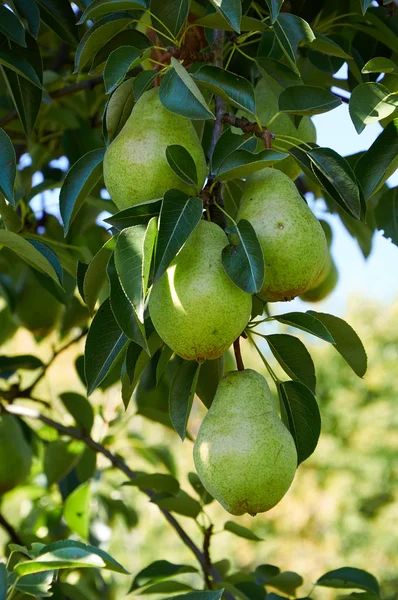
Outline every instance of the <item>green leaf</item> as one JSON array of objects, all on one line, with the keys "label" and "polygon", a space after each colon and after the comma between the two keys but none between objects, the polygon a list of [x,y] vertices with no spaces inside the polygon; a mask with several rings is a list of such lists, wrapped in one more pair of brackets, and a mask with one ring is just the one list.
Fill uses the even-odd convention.
[{"label": "green leaf", "polygon": [[80,537],[86,540],[88,539],[90,522],[90,516],[91,490],[90,483],[86,482],[76,488],[67,498],[64,505],[63,516],[67,525],[72,531],[77,533]]},{"label": "green leaf", "polygon": [[166,594],[183,592],[187,592],[192,590],[192,586],[178,581],[167,580],[162,582],[157,583],[150,586],[139,592],[143,595],[152,594]]},{"label": "green leaf", "polygon": [[159,473],[148,474],[144,473],[139,473],[135,478],[128,481],[123,485],[138,487],[145,490],[150,490],[158,492],[165,492],[173,495],[177,494],[180,488],[178,481],[171,475]]},{"label": "green leaf", "polygon": [[[217,12],[213,13],[210,13],[196,20],[195,25],[211,29],[221,29],[227,31],[234,31],[234,29],[222,14]],[[242,16],[240,23],[240,28],[241,32],[248,31],[255,31],[262,32],[269,31],[269,26],[258,19],[252,18],[254,17]]]},{"label": "green leaf", "polygon": [[214,7],[231,27],[235,31],[238,33],[241,31],[240,24],[242,16],[242,9],[240,0],[209,0]]},{"label": "green leaf", "polygon": [[370,60],[362,67],[361,72],[365,74],[372,73],[398,73],[398,66],[391,60],[387,58],[383,57],[377,57]]},{"label": "green leaf", "polygon": [[294,380],[299,381],[305,385],[314,393],[316,385],[315,367],[311,357],[306,347],[297,337],[285,334],[272,334],[264,336],[268,343],[273,355],[286,373],[290,377]]},{"label": "green leaf", "polygon": [[133,88],[134,82],[134,78],[129,78],[120,85],[114,92],[106,105],[105,122],[108,139],[109,142],[119,133],[130,115],[135,102],[135,98]]},{"label": "green leaf", "polygon": [[372,4],[372,0],[361,0],[362,15],[363,14],[365,14],[367,10]]},{"label": "green leaf", "polygon": [[382,120],[392,114],[398,106],[398,93],[392,93],[384,86],[378,83],[372,82],[368,82],[359,85],[354,88],[349,101],[349,112],[358,135],[365,129],[366,125]]},{"label": "green leaf", "polygon": [[189,152],[183,146],[175,144],[167,146],[166,151],[166,158],[169,165],[172,169],[183,182],[190,186],[195,187],[198,185],[197,172],[195,163]]},{"label": "green leaf", "polygon": [[289,596],[296,596],[296,592],[297,588],[303,584],[303,578],[295,572],[287,571],[278,574],[272,578],[266,584],[275,588]]},{"label": "green leaf", "polygon": [[152,497],[151,502],[166,510],[194,519],[196,519],[198,515],[201,511],[201,507],[199,503],[183,491],[181,489],[176,496],[161,494]]},{"label": "green leaf", "polygon": [[[144,318],[145,300],[148,282],[148,270],[150,266],[155,238],[152,234],[148,239],[147,232],[148,228],[144,225],[137,225],[122,230],[119,235],[115,250],[115,263],[118,276],[124,292],[131,303],[140,322],[143,323]],[[154,233],[151,226],[151,234]],[[156,217],[154,222],[156,226]],[[148,240],[150,243],[148,248]]]},{"label": "green leaf", "polygon": [[164,107],[171,112],[181,115],[192,120],[203,120],[215,118],[194,80],[182,65],[173,57],[171,57],[171,64],[174,68],[169,70],[163,78],[159,90],[159,98]]},{"label": "green leaf", "polygon": [[2,223],[6,229],[15,233],[19,233],[23,226],[22,220],[10,203],[5,200],[4,196],[0,192],[0,214]]},{"label": "green leaf", "polygon": [[23,260],[32,267],[42,273],[47,275],[54,280],[57,285],[60,285],[58,276],[51,262],[37,249],[27,240],[20,235],[10,231],[4,230],[0,230],[0,244],[8,248],[14,252]]},{"label": "green leaf", "polygon": [[163,342],[156,332],[153,332],[148,339],[148,346],[149,352],[144,350],[134,342],[131,342],[128,347],[124,364],[122,370],[122,397],[125,407],[127,407],[131,399],[131,397],[145,368],[148,364],[150,360],[161,346]]},{"label": "green leaf", "polygon": [[237,150],[247,149],[250,152],[254,152],[257,146],[257,140],[253,136],[248,139],[243,135],[238,135],[233,133],[231,128],[227,127],[217,141],[212,154],[211,161],[211,169],[212,173],[217,173],[220,169],[225,159],[232,153]]},{"label": "green leaf", "polygon": [[44,365],[42,361],[38,357],[30,355],[20,355],[8,356],[2,355],[4,356],[0,356],[0,374],[6,373],[13,372],[20,369],[27,370],[35,370],[43,367]]},{"label": "green leaf", "polygon": [[260,291],[264,280],[264,259],[262,250],[254,228],[249,221],[242,219],[236,225],[228,230],[232,243],[225,247],[222,252],[222,263],[227,274],[234,283],[241,289],[250,295]]},{"label": "green leaf", "polygon": [[266,1],[269,11],[271,19],[271,22],[274,23],[278,17],[280,11],[283,3],[283,0],[266,0]]},{"label": "green leaf", "polygon": [[144,0],[93,0],[84,11],[78,22],[79,25],[90,19],[101,17],[107,14],[116,12],[117,11],[123,11],[140,10],[147,7],[147,6]]},{"label": "green leaf", "polygon": [[394,173],[398,166],[398,119],[395,119],[386,126],[384,130],[370,147],[360,158],[356,164],[355,169],[355,173],[360,184],[366,199],[370,198],[373,194],[377,192],[388,178]]},{"label": "green leaf", "polygon": [[127,345],[128,339],[126,335],[121,331],[115,319],[108,299],[102,303],[91,324],[87,337],[85,347],[85,376],[87,383],[88,396],[100,385]]},{"label": "green leaf", "polygon": [[75,56],[75,74],[80,71],[91,62],[96,54],[102,46],[124,29],[135,18],[130,13],[124,12],[117,12],[106,16],[95,23],[84,35],[77,48]]},{"label": "green leaf", "polygon": [[1,47],[0,52],[0,64],[15,72],[25,78],[38,88],[43,89],[39,78],[35,70],[31,64],[21,56],[21,52],[16,53],[16,51]]},{"label": "green leaf", "polygon": [[272,58],[259,56],[255,59],[262,73],[271,77],[284,89],[291,86],[303,85],[300,75],[294,71],[288,66]]},{"label": "green leaf", "polygon": [[[204,487],[201,481],[196,472],[188,472],[188,478],[189,482],[193,488],[200,498],[202,503],[205,505],[210,504],[214,499],[207,491]],[[203,368],[203,364],[201,370],[201,372]]]},{"label": "green leaf", "polygon": [[6,600],[7,596],[8,580],[8,576],[6,567],[4,563],[0,563],[0,600]]},{"label": "green leaf", "polygon": [[342,100],[324,88],[305,85],[298,85],[291,86],[282,91],[279,97],[279,111],[302,116],[321,114],[332,110],[341,104]]},{"label": "green leaf", "polygon": [[168,190],[165,194],[162,204],[159,221],[159,229],[158,238],[155,255],[155,282],[163,275],[178,252],[194,230],[198,224],[203,214],[203,206],[202,201],[198,198],[190,198],[185,193],[178,190]]},{"label": "green leaf", "polygon": [[296,446],[299,464],[308,458],[314,451],[317,445],[321,429],[321,419],[318,406],[315,397],[306,385],[296,381],[287,381],[278,384],[278,391],[280,399],[282,415],[293,437]]},{"label": "green leaf", "polygon": [[106,281],[106,268],[110,257],[116,245],[117,239],[117,235],[116,237],[111,238],[101,247],[90,262],[86,269],[83,284],[84,300],[87,306],[91,316],[93,316],[97,300],[101,290]]},{"label": "green leaf", "polygon": [[128,72],[129,71],[140,62],[142,55],[141,51],[132,46],[121,46],[113,51],[109,56],[105,66],[103,75],[106,93],[108,94],[112,93],[123,80]]},{"label": "green leaf", "polygon": [[147,585],[156,583],[183,573],[196,573],[197,569],[188,565],[174,564],[165,560],[159,560],[152,563],[139,572],[134,579],[131,587],[129,593],[139,588]]},{"label": "green leaf", "polygon": [[60,439],[50,443],[47,447],[44,458],[44,471],[47,478],[47,484],[49,486],[63,479],[76,466],[80,459],[84,448],[84,444],[75,440],[71,441],[65,441]]},{"label": "green leaf", "polygon": [[156,368],[156,387],[161,380],[174,353],[172,349],[166,345],[162,349]]},{"label": "green leaf", "polygon": [[268,564],[264,564],[256,567],[255,571],[256,579],[256,583],[260,585],[264,585],[274,577],[280,573],[280,569],[273,565]]},{"label": "green leaf", "polygon": [[41,18],[47,26],[51,29],[63,40],[74,47],[76,46],[78,39],[78,32],[76,26],[76,21],[74,12],[68,0],[37,0],[39,7]]},{"label": "green leaf", "polygon": [[67,234],[72,223],[87,197],[98,182],[102,176],[102,163],[105,153],[105,149],[97,149],[89,152],[83,156],[69,169],[62,186],[60,193],[60,212],[63,220],[65,235]]},{"label": "green leaf", "polygon": [[176,39],[182,28],[188,16],[190,4],[190,0],[150,0],[150,12],[156,17],[152,19],[153,25],[165,35],[160,35],[160,40],[168,44]]},{"label": "green leaf", "polygon": [[347,160],[342,157],[332,149],[316,147],[307,153],[328,184],[327,192],[332,187],[335,192],[331,194],[334,199],[337,195],[339,199],[339,203],[345,210],[349,214],[358,219],[361,219],[361,212],[363,209],[361,199],[361,192],[356,177]]},{"label": "green leaf", "polygon": [[361,340],[351,326],[343,320],[333,315],[312,311],[307,312],[321,321],[329,331],[333,337],[335,341],[334,345],[336,349],[343,357],[355,373],[361,378],[365,375],[367,368],[367,356]]},{"label": "green leaf", "polygon": [[165,599],[166,600],[175,600],[179,599],[188,600],[220,600],[223,593],[224,589],[213,591],[203,590],[205,591],[196,591]]},{"label": "green leaf", "polygon": [[193,75],[194,80],[210,91],[219,96],[234,106],[255,116],[255,105],[254,90],[252,85],[247,79],[219,67],[210,65],[204,65],[197,71]]},{"label": "green leaf", "polygon": [[300,42],[304,40],[308,43],[310,43],[316,38],[309,24],[301,18],[293,14],[281,13],[273,24],[274,31],[279,44],[291,68],[299,75],[299,72],[296,63],[298,56],[297,50]]},{"label": "green leaf", "polygon": [[159,74],[158,71],[152,70],[150,71],[141,71],[134,79],[133,87],[135,98],[136,103],[144,92],[151,88],[154,81]]},{"label": "green leaf", "polygon": [[346,53],[342,47],[338,45],[335,41],[328,37],[321,34],[317,33],[315,39],[309,44],[309,48],[316,51],[320,52],[324,54],[348,60],[352,58],[349,54]]},{"label": "green leaf", "polygon": [[42,547],[38,555],[33,561],[24,561],[19,563],[14,569],[19,577],[33,573],[38,573],[56,569],[97,568],[103,568],[117,573],[128,574],[128,572],[115,560],[108,554],[99,548],[76,541],[72,540],[62,540],[46,546]]},{"label": "green leaf", "polygon": [[206,360],[201,366],[196,390],[196,394],[207,408],[210,408],[219,383],[224,373],[224,355],[214,360]]},{"label": "green leaf", "polygon": [[121,211],[104,220],[112,225],[116,229],[121,230],[133,226],[147,224],[151,218],[156,217],[159,215],[162,203],[162,199],[157,199],[144,203],[135,205]]},{"label": "green leaf", "polygon": [[128,338],[132,340],[147,351],[147,343],[144,325],[140,322],[130,301],[125,294],[118,276],[115,264],[114,255],[112,253],[107,266],[107,272],[110,290],[110,303],[112,311],[118,325]]},{"label": "green leaf", "polygon": [[251,174],[286,158],[289,156],[285,153],[270,149],[265,149],[257,153],[253,153],[243,148],[229,154],[221,164],[216,176],[216,181],[224,181],[245,178]]},{"label": "green leaf", "polygon": [[0,6],[0,33],[4,34],[8,38],[16,43],[21,46],[26,47],[25,36],[25,30],[22,24],[14,13],[10,10],[4,6]]},{"label": "green leaf", "polygon": [[338,569],[331,571],[320,577],[316,583],[318,586],[342,589],[359,589],[371,592],[380,597],[380,590],[379,585],[376,579],[372,574],[360,569],[349,567],[343,567]]},{"label": "green leaf", "polygon": [[[42,98],[42,87],[34,83],[11,68],[4,66],[2,68],[6,83],[16,110],[24,128],[25,135],[29,137],[32,133],[41,104]],[[18,48],[12,45],[11,49],[20,59],[24,60],[34,69],[35,77],[42,81],[42,61],[39,47],[35,39],[27,32],[26,37],[27,49]]]},{"label": "green leaf", "polygon": [[195,361],[184,361],[177,370],[171,384],[169,394],[169,406],[170,418],[174,428],[183,442],[185,438],[187,425],[197,384],[200,368],[200,364]]},{"label": "green leaf", "polygon": [[232,521],[227,521],[224,525],[224,530],[228,531],[234,534],[239,537],[254,541],[260,542],[264,540],[259,537],[251,530]]},{"label": "green leaf", "polygon": [[14,191],[14,187],[16,175],[16,159],[14,147],[9,137],[4,130],[0,128],[0,191],[6,198],[11,205],[15,207]]},{"label": "green leaf", "polygon": [[334,344],[334,340],[331,334],[322,322],[313,315],[308,313],[292,312],[273,316],[272,319],[287,325],[303,330],[323,340]]},{"label": "green leaf", "polygon": [[383,230],[384,237],[391,240],[394,244],[398,246],[398,198],[397,187],[390,189],[382,195],[374,211],[377,227],[379,230]]},{"label": "green leaf", "polygon": [[31,574],[20,578],[16,584],[16,589],[24,594],[23,599],[25,595],[32,596],[35,598],[39,598],[52,597],[51,588],[56,572],[51,570],[44,573]]},{"label": "green leaf", "polygon": [[37,37],[39,31],[40,23],[40,13],[38,7],[34,1],[26,0],[13,0],[13,3],[20,17],[26,20],[28,27],[29,31],[34,38],[38,38]]},{"label": "green leaf", "polygon": [[72,415],[76,422],[77,426],[81,427],[84,431],[88,433],[91,431],[94,421],[94,413],[92,405],[88,401],[86,397],[74,392],[64,392],[59,396],[67,411]]}]

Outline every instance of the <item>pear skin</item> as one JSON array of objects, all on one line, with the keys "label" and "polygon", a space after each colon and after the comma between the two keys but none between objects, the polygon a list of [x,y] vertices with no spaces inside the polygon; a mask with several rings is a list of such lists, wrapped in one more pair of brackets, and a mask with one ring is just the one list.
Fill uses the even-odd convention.
[{"label": "pear skin", "polygon": [[104,178],[107,189],[113,201],[120,210],[158,198],[162,198],[167,189],[178,189],[190,195],[197,195],[197,190],[184,183],[174,172],[169,165],[166,158],[166,146],[177,144],[183,146],[191,155],[196,165],[199,191],[202,187],[207,173],[205,156],[197,134],[190,120],[170,112],[164,108],[159,99],[157,87],[142,94],[121,131],[107,148],[104,159]]},{"label": "pear skin", "polygon": [[196,469],[202,483],[208,492],[229,512],[234,515],[248,513],[252,515],[270,510],[283,498],[292,483],[297,466],[297,454],[293,438],[279,417],[273,402],[271,391],[263,376],[251,369],[230,372],[221,380],[212,404],[201,425],[194,446],[193,454]]},{"label": "pear skin", "polygon": [[290,300],[310,289],[320,274],[326,262],[328,253],[326,237],[321,225],[297,190],[292,180],[281,171],[271,168],[266,168],[251,175],[247,179],[241,200],[238,219],[247,219],[256,231],[263,252],[265,264],[265,276],[262,288],[258,295],[262,300],[272,302]]},{"label": "pear skin", "polygon": [[215,359],[224,354],[226,350],[242,332],[250,319],[251,309],[251,296],[237,287],[227,275],[222,264],[221,254],[224,247],[228,245],[228,239],[224,231],[214,223],[201,220],[198,225],[164,274],[153,286],[149,300],[149,313],[156,330],[165,343],[184,359],[193,360]]},{"label": "pear skin", "polygon": [[21,427],[15,417],[8,415],[0,415],[0,495],[14,488],[19,485],[26,479],[29,474],[31,465],[32,457],[31,449],[24,437]]},{"label": "pear skin", "polygon": [[330,256],[330,263],[328,263],[328,269],[325,277],[318,279],[317,284],[313,287],[300,296],[301,300],[308,302],[318,302],[324,300],[328,296],[329,296],[336,286],[338,281],[338,277],[339,277],[337,268],[332,258]]}]

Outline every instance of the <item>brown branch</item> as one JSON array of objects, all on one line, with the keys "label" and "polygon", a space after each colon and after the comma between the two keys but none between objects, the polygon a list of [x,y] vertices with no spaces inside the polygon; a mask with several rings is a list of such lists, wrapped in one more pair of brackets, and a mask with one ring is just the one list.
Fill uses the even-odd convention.
[{"label": "brown branch", "polygon": [[238,372],[239,371],[243,371],[244,370],[244,366],[241,353],[240,344],[240,336],[234,341],[233,345],[235,356],[236,363]]},{"label": "brown branch", "polygon": [[261,128],[259,126],[256,122],[252,122],[245,118],[239,118],[235,116],[228,113],[224,113],[222,117],[222,122],[241,129],[244,133],[248,134],[253,135],[262,140],[266,148],[271,148],[272,140],[275,136],[265,127]]},{"label": "brown branch", "polygon": [[213,524],[211,524],[204,532],[203,551],[206,567],[203,571],[204,571],[204,576],[207,589],[212,589],[212,583],[209,577],[208,573],[209,569],[212,565],[210,555],[210,545],[213,528]]},{"label": "brown branch", "polygon": [[[196,62],[212,62],[214,59],[214,52],[199,52],[195,50],[183,46],[180,48],[177,46],[168,46],[165,53],[162,55],[158,61],[163,64],[168,62],[172,56],[178,60],[185,61],[190,64]],[[159,71],[162,67],[162,65],[157,64],[153,69]]]},{"label": "brown branch", "polygon": [[[215,96],[215,121],[208,154],[210,160],[211,159],[215,146],[223,131],[223,123],[222,118],[226,111],[226,104],[224,100],[218,96]],[[223,30],[214,30],[213,35],[213,40],[212,49],[214,57],[213,64],[219,67],[223,67],[223,51],[225,34]]]},{"label": "brown branch", "polygon": [[[81,81],[70,85],[50,93],[50,97],[54,99],[59,98],[70,95],[83,90],[90,90],[99,84],[103,83],[103,76],[98,76],[91,79]],[[0,119],[0,127],[3,127],[18,117],[18,114],[16,110],[8,112],[4,117]]]},{"label": "brown branch", "polygon": [[[122,458],[114,454],[104,446],[97,442],[90,436],[78,428],[64,425],[47,417],[38,411],[30,408],[13,404],[6,406],[2,404],[0,410],[13,415],[37,420],[54,429],[60,433],[74,439],[80,440],[91,449],[107,458],[113,466],[125,474],[129,479],[133,480],[137,476],[135,472],[131,470]],[[170,512],[164,509],[159,508],[163,515],[174,529],[182,541],[192,552],[208,575],[218,582],[222,580],[220,575],[213,565],[207,564],[205,555],[189,536]],[[151,498],[152,492],[148,490],[142,489],[142,491]],[[224,594],[230,600],[235,600],[231,594]]]},{"label": "brown branch", "polygon": [[4,516],[0,513],[0,525],[8,534],[12,542],[19,545],[24,545],[23,541],[17,532],[11,524],[6,520]]}]

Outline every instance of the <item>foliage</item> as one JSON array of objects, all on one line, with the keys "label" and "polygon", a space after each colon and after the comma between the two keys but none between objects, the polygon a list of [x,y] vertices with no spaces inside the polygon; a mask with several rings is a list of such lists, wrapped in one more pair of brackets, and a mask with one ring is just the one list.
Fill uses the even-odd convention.
[{"label": "foliage", "polygon": [[[398,166],[398,87],[391,78],[397,74],[398,22],[394,2],[344,1],[268,0],[264,3],[240,1],[137,0],[89,1],[16,0],[0,7],[0,276],[2,343],[12,338],[23,325],[32,331],[38,344],[0,359],[1,411],[19,419],[36,458],[27,493],[31,509],[17,531],[4,520],[11,541],[7,564],[0,572],[0,597],[114,598],[114,575],[87,571],[76,590],[61,570],[93,567],[123,574],[124,568],[100,548],[101,536],[95,527],[93,496],[97,505],[98,525],[122,519],[128,528],[136,526],[137,514],[121,492],[113,493],[102,458],[126,479],[150,498],[197,559],[204,575],[205,591],[194,578],[187,583],[170,578],[197,568],[158,560],[135,576],[131,589],[169,597],[185,591],[187,600],[219,600],[223,590],[225,598],[261,599],[270,586],[282,598],[294,596],[303,579],[296,574],[265,564],[250,573],[231,575],[224,564],[212,564],[209,551],[213,525],[205,522],[204,506],[212,500],[193,474],[194,495],[182,489],[171,453],[164,447],[128,437],[149,471],[133,471],[119,455],[118,435],[123,429],[123,411],[132,405],[148,420],[176,430],[180,437],[192,438],[190,413],[196,391],[208,408],[223,370],[229,370],[230,354],[199,367],[177,356],[156,333],[147,309],[151,286],[162,276],[203,217],[221,225],[228,235],[222,258],[223,268],[235,285],[253,296],[252,318],[244,332],[276,386],[281,414],[294,439],[300,463],[310,460],[320,436],[321,420],[315,393],[325,394],[326,382],[316,377],[313,359],[299,336],[302,330],[332,345],[360,379],[366,374],[367,356],[359,336],[345,320],[317,311],[277,314],[253,295],[261,289],[265,266],[260,244],[252,225],[246,220],[235,221],[244,179],[269,165],[279,169],[287,159],[304,172],[296,183],[300,192],[315,191],[355,238],[365,256],[370,253],[372,236],[377,229],[397,243],[395,193],[385,183]],[[166,190],[162,197],[119,211],[104,192],[103,161],[106,150],[124,125],[136,101],[151,87],[158,87],[162,107],[193,122],[209,162],[207,185],[193,198],[178,190]],[[273,122],[283,115],[297,128],[302,120],[334,109],[346,101],[357,133],[376,120],[385,128],[366,153],[344,158],[331,149],[287,135],[273,135]],[[375,577],[357,568],[335,566],[317,579],[316,586],[353,590],[366,600],[381,596]],[[84,354],[76,357],[74,373],[68,366],[68,386],[57,401],[36,394],[56,357],[85,338]],[[183,146],[171,143],[164,151],[168,166],[184,185],[199,185],[195,161]],[[278,111],[267,124],[259,121],[254,87],[262,79],[277,96]],[[203,548],[181,526],[175,514],[198,521],[203,538]],[[257,535],[237,523],[224,527],[232,534],[258,542]],[[289,325],[289,333],[273,333],[268,328],[273,321]],[[334,77],[345,61],[349,71],[345,80]],[[112,406],[95,400],[112,390]],[[25,310],[31,306],[32,325],[21,314],[22,298]],[[55,208],[47,202],[52,190],[59,190]],[[54,343],[51,356],[40,355],[50,339]],[[234,345],[238,369],[242,365],[238,339]],[[71,427],[56,420],[61,400],[64,419]],[[116,402],[113,385],[120,380],[121,395]],[[48,487],[47,501],[41,504],[44,487]],[[91,543],[66,540],[73,535]],[[99,215],[107,211],[106,228]],[[36,285],[25,286],[28,275]],[[263,348],[264,339],[273,356]]]}]

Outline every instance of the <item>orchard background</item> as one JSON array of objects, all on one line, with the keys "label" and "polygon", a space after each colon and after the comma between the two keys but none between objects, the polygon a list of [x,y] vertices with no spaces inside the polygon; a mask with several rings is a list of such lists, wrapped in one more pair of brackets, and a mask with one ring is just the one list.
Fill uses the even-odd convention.
[{"label": "orchard background", "polygon": [[[256,600],[288,598],[397,599],[397,565],[396,416],[397,304],[390,300],[396,289],[393,270],[398,240],[396,184],[398,137],[398,9],[395,2],[284,0],[192,2],[181,0],[99,0],[93,1],[16,0],[0,4],[0,419],[16,419],[23,438],[11,440],[0,427],[0,481],[18,479],[0,492],[1,545],[0,598],[15,600],[37,597],[84,600],[125,598],[126,594],[192,600]],[[244,366],[276,377],[280,402],[299,454],[300,465],[288,495],[269,513],[233,518],[204,491],[195,473],[191,446],[222,374],[237,367],[232,347],[221,359],[201,365],[195,396],[181,360],[160,340],[155,342],[147,313],[141,318],[135,302],[138,287],[143,305],[156,273],[152,274],[144,291],[133,278],[126,292],[126,274],[117,267],[117,246],[133,227],[157,223],[156,266],[168,267],[198,223],[198,209],[227,230],[235,257],[223,266],[234,283],[253,296],[252,323],[263,338],[239,338]],[[237,209],[246,177],[288,158],[298,191],[325,225],[339,277],[319,302],[263,303],[258,298],[263,260],[254,231],[240,230]],[[209,170],[205,186],[194,198],[173,189],[154,201],[118,212],[104,186],[102,162],[106,148],[119,133],[140,96],[155,86],[164,108],[192,121],[202,142]],[[198,182],[196,166],[182,146],[169,146],[167,165],[183,182]],[[368,275],[391,264],[389,275],[362,282],[360,295],[348,281],[355,265],[376,260]],[[19,482],[12,460],[27,443],[33,461],[29,472]],[[319,148],[312,139],[300,137],[300,122],[311,117],[317,127]],[[350,146],[362,139],[361,152],[336,148],[336,134]],[[178,405],[169,400],[177,386],[184,389]],[[258,94],[258,81],[265,82],[266,100]],[[301,400],[287,393],[301,389]],[[276,127],[281,114],[286,129]],[[283,387],[290,378],[296,387]]]}]

